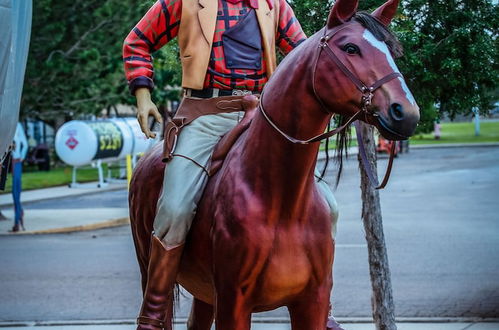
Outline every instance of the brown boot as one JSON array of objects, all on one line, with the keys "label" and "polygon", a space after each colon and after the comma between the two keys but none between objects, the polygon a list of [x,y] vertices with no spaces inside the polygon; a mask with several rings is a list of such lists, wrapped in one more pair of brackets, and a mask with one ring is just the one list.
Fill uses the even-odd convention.
[{"label": "brown boot", "polygon": [[144,294],[142,306],[139,317],[137,318],[138,330],[155,330],[168,328],[166,321],[168,307],[173,298],[173,290],[183,249],[183,245],[169,249],[166,248],[159,238],[152,234],[150,256],[148,268],[146,289]]},{"label": "brown boot", "polygon": [[9,232],[19,232],[20,230],[20,226],[17,224],[15,224]]},{"label": "brown boot", "polygon": [[24,222],[24,211],[21,212],[20,225],[20,230],[25,231]]}]

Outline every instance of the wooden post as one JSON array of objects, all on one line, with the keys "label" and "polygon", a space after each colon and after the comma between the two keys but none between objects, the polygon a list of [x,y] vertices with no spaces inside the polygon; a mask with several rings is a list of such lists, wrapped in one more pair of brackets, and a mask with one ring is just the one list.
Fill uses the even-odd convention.
[{"label": "wooden post", "polygon": [[[359,156],[358,157],[361,176],[362,206],[362,216],[368,248],[369,268],[372,287],[372,312],[375,325],[377,330],[396,330],[395,315],[390,273],[383,229],[379,192],[370,182]],[[374,128],[362,122],[360,126],[367,157],[373,169],[376,174],[376,147],[374,137]]]}]

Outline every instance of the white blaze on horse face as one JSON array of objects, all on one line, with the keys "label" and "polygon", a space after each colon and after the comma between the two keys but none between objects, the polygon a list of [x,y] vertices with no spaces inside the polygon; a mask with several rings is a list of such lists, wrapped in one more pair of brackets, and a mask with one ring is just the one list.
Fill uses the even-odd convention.
[{"label": "white blaze on horse face", "polygon": [[[389,64],[395,72],[400,73],[400,72],[394,61],[394,60],[387,46],[384,42],[378,40],[369,30],[365,29],[363,34],[363,38],[367,41],[374,47],[384,53]],[[403,78],[399,76],[398,80],[401,82],[401,86],[405,93],[408,100],[413,106],[417,104],[413,96],[405,82]]]}]

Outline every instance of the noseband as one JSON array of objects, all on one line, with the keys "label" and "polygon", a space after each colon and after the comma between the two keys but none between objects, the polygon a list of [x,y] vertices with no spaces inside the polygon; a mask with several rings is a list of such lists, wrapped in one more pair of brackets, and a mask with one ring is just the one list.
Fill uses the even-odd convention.
[{"label": "noseband", "polygon": [[[326,113],[330,114],[322,100],[316,92],[315,79],[319,59],[323,50],[328,56],[351,81],[361,93],[361,99],[359,105],[359,110],[343,125],[335,129],[305,140],[295,138],[282,131],[271,119],[265,111],[263,107],[263,92],[259,103],[259,110],[270,125],[279,133],[289,141],[296,144],[309,144],[323,140],[339,133],[360,117],[370,115],[377,118],[378,114],[369,110],[375,91],[384,84],[403,75],[395,71],[378,80],[369,87],[361,80],[349,69],[348,69],[338,57],[328,43],[333,37],[337,33],[346,27],[342,27],[334,29],[327,35],[327,27],[324,27],[324,34],[320,39],[312,79],[312,87],[314,95]],[[381,184],[379,184],[373,173],[367,158],[360,133],[360,127],[356,124],[356,129],[360,155],[368,176],[373,185],[378,189],[384,188],[389,178],[393,162],[395,151],[395,141],[393,141],[391,149],[389,162],[385,176]]]}]

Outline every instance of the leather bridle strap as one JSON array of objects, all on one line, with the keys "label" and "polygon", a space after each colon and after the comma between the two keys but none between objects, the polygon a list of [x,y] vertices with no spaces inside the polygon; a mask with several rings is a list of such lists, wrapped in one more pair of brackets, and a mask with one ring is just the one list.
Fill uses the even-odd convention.
[{"label": "leather bridle strap", "polygon": [[346,67],[340,59],[336,55],[329,45],[328,42],[336,32],[342,29],[334,30],[331,35],[327,35],[325,30],[324,35],[320,40],[314,72],[312,84],[313,90],[316,97],[323,108],[325,108],[324,104],[317,94],[315,86],[315,73],[320,54],[323,49],[338,67],[352,82],[362,94],[360,105],[360,110],[353,115],[345,124],[335,129],[316,136],[306,140],[297,139],[289,135],[280,129],[271,119],[264,109],[263,104],[263,97],[264,93],[262,93],[259,104],[259,109],[266,120],[274,129],[290,142],[297,144],[308,144],[321,141],[334,135],[342,131],[352,123],[355,122],[359,148],[359,152],[367,174],[372,184],[376,186],[376,189],[381,189],[385,187],[388,181],[391,171],[395,150],[395,142],[393,142],[390,154],[390,159],[385,176],[381,184],[379,184],[373,173],[372,169],[368,161],[364,146],[362,140],[359,124],[355,121],[359,119],[361,115],[367,115],[368,113],[374,116],[378,115],[368,111],[368,106],[371,104],[374,91],[384,84],[394,79],[403,76],[399,73],[395,71],[378,80],[369,87],[364,83]]},{"label": "leather bridle strap", "polygon": [[360,130],[360,124],[357,120],[363,112],[362,110],[357,112],[343,125],[335,129],[319,135],[307,140],[302,140],[294,138],[283,131],[273,122],[265,111],[262,104],[263,97],[263,93],[262,93],[259,105],[259,109],[266,121],[280,134],[289,141],[295,144],[308,144],[320,141],[339,133],[352,123],[354,123],[358,142],[359,152],[364,167],[369,179],[375,188],[376,189],[383,189],[386,185],[390,176],[394,158],[396,141],[393,141],[390,153],[389,163],[383,180],[380,185],[376,177],[375,179],[374,173],[367,158]]},{"label": "leather bridle strap", "polygon": [[363,111],[361,109],[357,112],[343,125],[332,130],[305,140],[298,139],[291,136],[286,133],[279,128],[272,120],[266,112],[263,107],[263,93],[262,93],[259,104],[259,109],[262,114],[268,123],[279,133],[289,141],[296,144],[308,144],[321,141],[332,136],[337,134],[343,130],[360,117]]},{"label": "leather bridle strap", "polygon": [[339,133],[352,123],[355,125],[359,151],[360,156],[366,172],[369,179],[375,188],[376,189],[383,189],[386,185],[390,176],[394,158],[396,142],[394,140],[391,147],[389,160],[386,172],[381,185],[375,176],[367,157],[360,129],[360,124],[357,120],[363,112],[362,109],[356,113],[343,125],[335,129],[319,135],[307,140],[301,140],[293,137],[284,132],[273,122],[265,111],[262,104],[263,94],[262,93],[259,105],[259,109],[266,120],[276,131],[289,141],[295,144],[309,144],[314,142],[318,142]]},{"label": "leather bridle strap", "polygon": [[324,50],[340,69],[352,82],[362,94],[361,107],[362,109],[367,111],[367,106],[369,106],[375,90],[382,86],[384,84],[394,79],[403,76],[397,72],[393,72],[376,81],[375,83],[370,86],[368,86],[363,82],[349,70],[337,56],[331,48],[327,41],[332,37],[324,36],[320,39],[320,43],[319,47]]},{"label": "leather bridle strap", "polygon": [[367,87],[365,84],[350,71],[336,55],[330,47],[328,43],[327,42],[330,38],[327,37],[329,36],[325,36],[320,39],[320,42],[319,47],[326,51],[326,52],[340,69],[354,84],[359,90],[359,91],[364,92]]},{"label": "leather bridle strap", "polygon": [[[393,72],[385,76],[378,80],[369,87],[350,71],[337,56],[328,43],[332,36],[340,30],[336,30],[331,35],[327,35],[325,30],[323,38],[321,36],[319,47],[319,56],[321,50],[324,50],[338,67],[352,82],[362,94],[360,107],[361,109],[356,115],[360,112],[369,113],[374,116],[378,114],[368,111],[368,106],[371,104],[374,91],[375,91],[384,84],[396,78],[403,77],[399,72]],[[375,176],[368,160],[364,146],[360,129],[360,124],[355,121],[356,133],[358,142],[359,152],[366,173],[369,179],[375,188],[376,189],[383,189],[386,185],[390,176],[394,158],[396,142],[393,140],[391,148],[389,162],[384,178],[381,185]]]},{"label": "leather bridle strap", "polygon": [[396,141],[392,141],[392,145],[390,149],[390,155],[388,164],[385,175],[381,184],[380,185],[376,176],[375,178],[374,172],[368,159],[367,158],[367,154],[363,142],[360,124],[359,122],[355,122],[356,135],[358,144],[359,154],[364,167],[366,173],[370,181],[376,189],[383,189],[386,185],[388,181],[390,176],[394,158],[395,153]]}]

